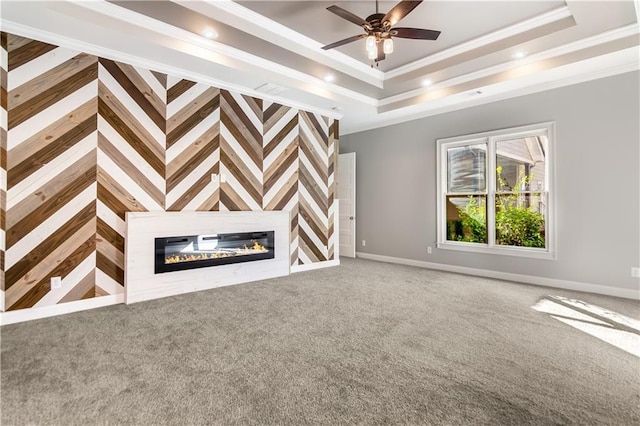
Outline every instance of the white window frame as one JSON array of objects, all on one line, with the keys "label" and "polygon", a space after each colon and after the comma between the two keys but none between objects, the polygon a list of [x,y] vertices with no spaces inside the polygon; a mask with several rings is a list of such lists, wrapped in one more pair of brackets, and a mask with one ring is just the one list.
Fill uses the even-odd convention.
[{"label": "white window frame", "polygon": [[[486,132],[441,139],[437,139],[437,240],[436,247],[442,249],[525,257],[552,260],[556,260],[556,248],[555,175],[555,122],[550,122],[541,123]],[[545,195],[546,206],[545,223],[545,238],[546,248],[519,247],[498,245],[495,242],[496,150],[496,143],[500,141],[540,135],[546,136],[548,141],[545,163],[545,186],[542,191]],[[487,244],[455,241],[446,240],[446,201],[448,177],[447,172],[447,148],[470,145],[480,143],[486,143],[487,148],[485,178],[487,192],[486,196],[487,214]]]}]

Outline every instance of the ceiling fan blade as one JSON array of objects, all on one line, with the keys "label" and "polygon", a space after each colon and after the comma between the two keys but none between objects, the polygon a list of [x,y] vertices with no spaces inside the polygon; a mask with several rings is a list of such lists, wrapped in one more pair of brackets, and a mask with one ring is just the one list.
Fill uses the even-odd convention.
[{"label": "ceiling fan blade", "polygon": [[402,0],[387,13],[384,17],[381,22],[384,23],[389,20],[391,27],[397,23],[407,15],[420,4],[423,0],[417,1]]},{"label": "ceiling fan blade", "polygon": [[385,59],[386,57],[383,47],[383,41],[382,43],[381,41],[376,43],[377,45],[377,59],[376,57],[375,61],[378,62]]},{"label": "ceiling fan blade", "polygon": [[367,34],[361,34],[359,35],[353,36],[333,43],[322,47],[323,50],[327,50],[347,44],[358,40],[363,38],[367,36]]},{"label": "ceiling fan blade", "polygon": [[332,5],[326,9],[341,17],[355,24],[366,28],[370,28],[370,24],[365,20],[350,12],[336,5]]},{"label": "ceiling fan blade", "polygon": [[391,30],[391,35],[394,37],[411,39],[432,40],[436,40],[439,36],[441,32],[439,31],[425,29],[411,28],[398,27]]}]

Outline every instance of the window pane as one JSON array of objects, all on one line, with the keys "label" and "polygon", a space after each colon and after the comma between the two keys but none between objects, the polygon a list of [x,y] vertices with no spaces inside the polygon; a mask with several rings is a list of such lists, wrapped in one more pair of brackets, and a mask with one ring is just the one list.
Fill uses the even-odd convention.
[{"label": "window pane", "polygon": [[447,148],[447,192],[452,193],[474,193],[486,191],[486,144],[476,144],[459,147]]},{"label": "window pane", "polygon": [[487,244],[486,201],[486,196],[458,195],[448,195],[446,198],[447,232],[447,240],[452,241],[457,241],[481,243]]},{"label": "window pane", "polygon": [[546,215],[546,206],[544,202],[544,193],[534,192],[513,192],[513,193],[496,194],[495,226],[496,230],[496,245],[542,248],[546,247],[545,225]]},{"label": "window pane", "polygon": [[545,163],[547,148],[547,138],[543,136],[538,136],[496,142],[496,192],[529,191],[546,191]]}]

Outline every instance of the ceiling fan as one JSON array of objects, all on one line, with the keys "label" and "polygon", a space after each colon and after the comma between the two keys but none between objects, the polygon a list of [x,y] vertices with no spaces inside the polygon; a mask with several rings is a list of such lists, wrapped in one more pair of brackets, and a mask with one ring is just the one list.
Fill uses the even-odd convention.
[{"label": "ceiling fan", "polygon": [[331,6],[326,9],[345,19],[362,27],[366,33],[353,36],[322,47],[324,51],[366,38],[366,47],[368,58],[377,63],[393,52],[393,42],[392,37],[426,40],[436,40],[441,32],[427,29],[399,27],[392,27],[417,7],[423,0],[417,1],[402,0],[386,14],[378,13],[378,1],[376,0],[376,13],[363,19],[348,11],[336,5]]}]

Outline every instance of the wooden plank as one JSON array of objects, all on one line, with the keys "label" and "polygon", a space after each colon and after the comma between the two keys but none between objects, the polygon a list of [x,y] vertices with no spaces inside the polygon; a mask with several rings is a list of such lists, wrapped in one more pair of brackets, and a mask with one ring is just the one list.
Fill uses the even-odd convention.
[{"label": "wooden plank", "polygon": [[8,50],[8,71],[11,71],[57,48],[57,46],[38,41],[32,40],[9,34],[8,39],[7,52]]},{"label": "wooden plank", "polygon": [[130,177],[155,201],[160,205],[164,205],[164,192],[148,179],[144,171],[142,171],[136,166],[106,138],[101,134],[98,135],[98,148],[111,159]]},{"label": "wooden plank", "polygon": [[10,189],[21,182],[29,176],[77,144],[97,130],[97,123],[96,116],[91,116],[84,121],[71,129],[63,135],[56,139],[49,142],[38,151],[29,157],[25,158],[19,163],[7,170],[7,188]]},{"label": "wooden plank", "polygon": [[[65,186],[54,186],[55,189],[60,189],[54,194],[49,194],[32,197],[28,197],[25,201],[38,203],[36,205],[26,206],[20,206],[20,208],[26,210],[28,207],[29,213],[22,217],[18,218],[14,218],[14,209],[10,210],[12,226],[6,228],[6,247],[10,248],[32,231],[39,225],[44,222],[65,206],[78,195],[95,182],[96,174],[96,165],[91,165],[88,169],[78,175]],[[46,190],[51,190],[53,185],[45,189]]]},{"label": "wooden plank", "polygon": [[[191,88],[197,84],[193,81],[182,79],[180,82],[174,85],[170,88],[168,88],[167,93],[167,104],[171,103]],[[165,84],[166,86],[166,79]]]},{"label": "wooden plank", "polygon": [[60,260],[56,266],[47,277],[36,284],[29,290],[17,301],[9,306],[9,310],[30,308],[50,291],[50,279],[55,276],[59,276],[64,279],[71,271],[91,254],[95,251],[95,238],[92,236],[81,244],[69,255],[65,258]]},{"label": "wooden plank", "polygon": [[95,269],[86,275],[81,281],[58,302],[58,304],[72,301],[81,300],[95,297]]},{"label": "wooden plank", "polygon": [[7,306],[11,306],[23,297],[33,286],[50,278],[57,265],[71,253],[75,251],[82,242],[94,237],[96,229],[96,221],[95,218],[88,221],[76,230],[70,238],[60,242],[51,253],[44,257],[38,262],[34,264],[32,268],[24,273],[14,282],[10,283],[6,289],[5,300]]},{"label": "wooden plank", "polygon": [[49,124],[44,128],[39,130],[17,146],[10,150],[7,162],[8,168],[12,168],[27,158],[34,156],[47,144],[56,143],[57,140],[69,132],[80,124],[89,120],[97,114],[97,97],[76,108],[68,114]]},{"label": "wooden plank", "polygon": [[163,177],[165,173],[164,157],[165,153],[159,142],[154,139],[151,135],[124,107],[101,83],[99,91],[100,95],[98,103],[98,112],[121,136],[125,140],[136,150],[151,167]]},{"label": "wooden plank", "polygon": [[[98,78],[97,66],[93,65],[89,65],[85,69],[78,71],[75,75],[69,76],[63,81],[32,97],[28,101],[9,109],[8,114],[8,129],[10,130],[47,108],[53,105],[65,97],[75,92]],[[8,94],[10,104],[14,94],[14,90],[10,90]]]},{"label": "wooden plank", "polygon": [[76,230],[84,225],[95,217],[96,213],[96,208],[95,203],[90,203],[38,245],[29,253],[5,271],[6,286],[9,287],[15,283],[26,274],[64,242],[72,237]]},{"label": "wooden plank", "polygon": [[[143,111],[155,124],[160,130],[165,131],[165,127],[166,121],[164,115],[164,110],[160,110],[156,109],[157,103],[150,99],[153,92],[150,87],[146,87],[146,91],[142,91],[136,85],[134,80],[142,78],[137,77],[137,71],[131,66],[102,58],[100,58],[100,63]],[[142,80],[145,86],[147,84]]]}]

